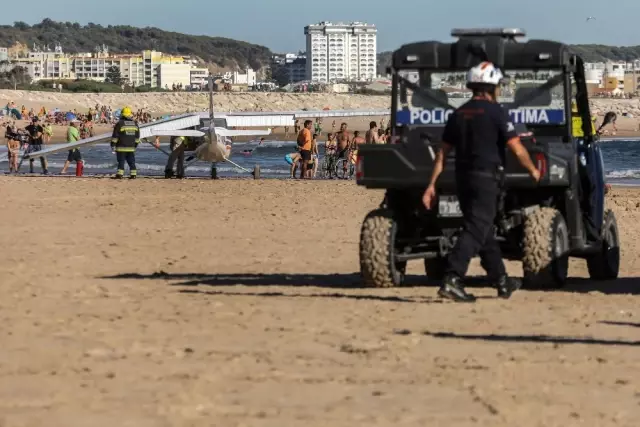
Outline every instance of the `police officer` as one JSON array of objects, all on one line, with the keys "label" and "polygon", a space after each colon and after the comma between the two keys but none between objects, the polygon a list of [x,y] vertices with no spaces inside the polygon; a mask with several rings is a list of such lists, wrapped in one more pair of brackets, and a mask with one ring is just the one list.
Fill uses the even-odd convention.
[{"label": "police officer", "polygon": [[125,106],[121,112],[121,117],[114,128],[111,143],[112,151],[115,151],[117,158],[118,168],[115,179],[122,179],[124,175],[125,160],[130,169],[130,179],[135,179],[137,175],[135,160],[135,152],[137,147],[140,142],[140,130],[137,122],[133,120],[131,108]]},{"label": "police officer", "polygon": [[472,258],[478,255],[491,283],[497,288],[499,297],[508,298],[521,285],[508,278],[499,246],[494,237],[493,232],[500,190],[499,169],[505,165],[505,152],[508,147],[537,183],[541,175],[532,162],[527,150],[523,146],[507,113],[497,102],[502,74],[491,62],[484,62],[470,69],[467,78],[467,87],[473,91],[472,99],[460,107],[449,117],[442,136],[442,146],[437,155],[430,183],[423,196],[423,204],[430,210],[436,198],[435,185],[450,151],[455,148],[455,157],[457,193],[463,215],[463,228],[454,247],[449,255],[446,275],[438,293],[441,297],[463,302],[475,302],[475,297],[465,291],[462,281]]}]

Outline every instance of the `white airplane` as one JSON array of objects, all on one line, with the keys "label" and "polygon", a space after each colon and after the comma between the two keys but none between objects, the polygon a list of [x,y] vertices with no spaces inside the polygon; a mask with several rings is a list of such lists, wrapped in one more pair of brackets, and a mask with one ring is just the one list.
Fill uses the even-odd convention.
[{"label": "white airplane", "polygon": [[[140,125],[140,139],[152,143],[146,139],[157,136],[175,136],[202,137],[208,135],[204,143],[197,147],[194,154],[197,160],[213,163],[227,162],[244,171],[255,175],[255,171],[250,171],[238,165],[230,159],[232,144],[230,138],[236,136],[266,136],[271,134],[271,128],[277,126],[292,126],[296,118],[337,117],[379,116],[385,116],[390,114],[389,110],[328,110],[314,111],[301,110],[297,111],[269,112],[246,112],[212,113],[206,112],[179,115],[170,118],[147,124]],[[22,160],[36,158],[80,147],[108,141],[112,138],[112,133],[106,133],[71,143],[56,145],[46,149],[24,155]],[[233,130],[226,127],[268,127],[268,130]],[[213,91],[210,89],[210,105],[213,106]],[[215,126],[216,119],[225,126]],[[160,149],[164,154],[169,155],[166,151]],[[207,119],[208,123],[202,121]]]}]

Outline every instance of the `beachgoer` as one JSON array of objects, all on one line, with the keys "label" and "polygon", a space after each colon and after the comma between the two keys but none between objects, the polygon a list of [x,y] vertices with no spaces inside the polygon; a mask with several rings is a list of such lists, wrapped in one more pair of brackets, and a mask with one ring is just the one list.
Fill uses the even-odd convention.
[{"label": "beachgoer", "polygon": [[297,139],[297,143],[300,148],[300,154],[302,163],[301,166],[301,171],[300,178],[304,180],[307,176],[308,163],[311,159],[312,134],[311,131],[313,124],[313,120],[306,120],[304,123],[304,128],[300,132]]},{"label": "beachgoer", "polygon": [[360,145],[364,143],[365,143],[365,138],[361,137],[359,131],[354,131],[354,137],[352,143],[352,150],[357,150],[359,146]]},{"label": "beachgoer", "polygon": [[51,141],[53,134],[53,128],[51,123],[48,119],[45,123],[44,130],[44,143],[48,145]]},{"label": "beachgoer", "polygon": [[[337,159],[349,159],[350,156],[348,154],[351,144],[351,136],[347,128],[347,124],[342,122],[340,130],[337,134],[337,142],[338,150]],[[347,162],[344,162],[343,168],[345,173],[347,170]]]},{"label": "beachgoer", "polygon": [[295,178],[295,174],[297,167],[298,163],[301,159],[301,156],[299,152],[294,152],[296,153],[292,153],[285,155],[285,160],[290,166],[290,176],[291,178]]},{"label": "beachgoer", "polygon": [[374,144],[381,143],[380,137],[378,135],[378,127],[376,122],[375,121],[371,121],[369,125],[370,129],[366,132],[365,137],[366,144],[367,143]]},{"label": "beachgoer", "polygon": [[337,143],[335,139],[335,135],[333,133],[329,133],[327,136],[327,140],[325,142],[325,155],[335,155],[337,151]]},{"label": "beachgoer", "polygon": [[[26,127],[25,130],[30,134],[30,139],[28,147],[25,153],[31,153],[42,150],[43,140],[43,135],[44,129],[39,123],[38,117],[34,117],[32,120],[32,124]],[[40,161],[42,169],[42,173],[46,175],[48,174],[47,161],[45,157],[40,157]],[[34,159],[30,157],[29,161],[30,169],[30,173],[34,173]]]},{"label": "beachgoer", "polygon": [[312,138],[311,151],[311,159],[308,163],[308,167],[307,176],[309,178],[314,178],[317,172],[318,164],[318,153],[319,155],[317,144],[317,139],[318,135],[314,134]]},{"label": "beachgoer", "polygon": [[9,166],[9,173],[13,172],[17,173],[18,169],[20,145],[19,141],[15,135],[15,128],[10,125],[7,128],[6,139],[7,137],[7,146]]},{"label": "beachgoer", "polygon": [[[74,148],[69,151],[68,156],[63,167],[60,173],[62,175],[66,173],[70,164],[72,161],[76,162],[76,175],[81,177],[83,168],[83,162],[82,157],[80,152],[78,148]],[[76,142],[80,140],[80,133],[78,128],[79,124],[79,119],[73,119],[70,123],[67,132],[67,143]]]},{"label": "beachgoer", "polygon": [[253,149],[247,149],[243,150],[243,154],[246,155],[251,155],[253,152],[254,151],[264,143],[265,139],[264,137],[261,137],[258,145]]},{"label": "beachgoer", "polygon": [[114,179],[122,179],[124,174],[125,161],[130,169],[130,179],[134,179],[138,176],[135,161],[135,152],[140,142],[140,130],[138,124],[133,119],[130,107],[124,107],[121,112],[121,118],[114,127],[111,143],[112,151],[116,153],[118,164],[118,168]]},{"label": "beachgoer", "polygon": [[449,256],[445,279],[438,293],[441,297],[463,302],[474,302],[476,297],[465,291],[463,281],[471,259],[478,255],[491,283],[497,288],[499,297],[507,299],[520,285],[508,277],[502,257],[500,247],[493,234],[500,191],[499,170],[504,167],[507,148],[513,152],[520,163],[537,183],[540,178],[540,174],[520,140],[508,114],[497,102],[500,91],[499,85],[503,78],[502,72],[489,62],[483,62],[469,70],[466,87],[473,91],[472,98],[449,116],[441,140],[441,147],[437,154],[429,185],[423,196],[423,203],[427,209],[432,209],[436,198],[436,182],[443,169],[449,152],[455,148],[456,190],[463,216],[463,227]]}]

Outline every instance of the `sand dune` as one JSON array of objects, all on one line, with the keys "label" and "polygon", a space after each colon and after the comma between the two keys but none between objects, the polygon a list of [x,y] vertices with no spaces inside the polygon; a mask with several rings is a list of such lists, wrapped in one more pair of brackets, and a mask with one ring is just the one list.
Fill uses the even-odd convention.
[{"label": "sand dune", "polygon": [[[39,108],[44,105],[49,108],[86,109],[93,107],[97,104],[117,107],[128,105],[135,109],[143,108],[153,113],[182,112],[189,110],[205,111],[209,104],[208,94],[203,92],[163,93],[109,94],[78,94],[0,90],[0,106],[12,100],[19,106],[24,104],[28,108]],[[376,96],[332,94],[250,93],[216,93],[215,97],[216,111],[275,111],[309,109],[322,109],[326,107],[333,109],[385,109],[390,107],[390,98],[386,96]]]},{"label": "sand dune", "polygon": [[[134,109],[143,108],[155,113],[182,112],[188,109],[202,111],[208,108],[208,94],[203,92],[117,94],[79,94],[44,92],[0,90],[0,105],[13,101],[28,108],[39,108],[44,105],[50,108],[58,107],[65,109],[89,109],[97,104],[114,106],[129,105]],[[247,93],[216,93],[215,98],[216,108],[222,111],[275,111],[307,109],[322,109],[326,107],[333,109],[383,109],[390,108],[390,97],[381,95],[376,96],[344,94],[323,94],[269,93],[251,92]],[[592,109],[597,113],[603,114],[607,111],[614,111],[618,113],[628,113],[640,118],[640,100],[592,99]]]}]

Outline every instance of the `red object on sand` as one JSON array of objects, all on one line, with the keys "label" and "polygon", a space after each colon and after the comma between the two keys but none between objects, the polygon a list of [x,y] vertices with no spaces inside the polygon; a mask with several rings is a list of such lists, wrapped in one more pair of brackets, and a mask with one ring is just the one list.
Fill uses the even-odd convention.
[{"label": "red object on sand", "polygon": [[84,164],[83,161],[79,161],[81,162],[77,162],[76,167],[76,176],[79,177],[83,175],[83,168]]}]

